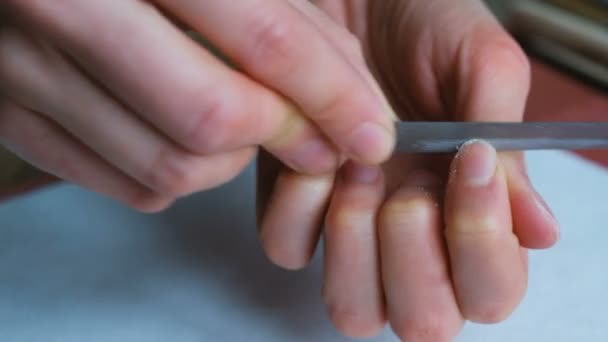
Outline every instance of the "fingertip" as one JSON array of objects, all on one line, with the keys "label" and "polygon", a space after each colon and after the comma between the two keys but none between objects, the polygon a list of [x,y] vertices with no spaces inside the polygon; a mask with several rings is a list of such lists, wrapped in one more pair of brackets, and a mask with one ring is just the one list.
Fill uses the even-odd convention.
[{"label": "fingertip", "polygon": [[260,241],[269,260],[280,267],[291,270],[296,270],[307,266],[313,255],[318,243],[323,218],[333,185],[333,174],[328,176],[309,176],[285,170],[280,173],[276,181],[261,219],[259,234]]},{"label": "fingertip", "polygon": [[358,125],[351,133],[346,149],[346,153],[352,158],[364,164],[379,164],[387,160],[391,155],[396,143],[395,132],[394,127],[388,128],[386,126],[373,122],[366,122]]},{"label": "fingertip", "polygon": [[346,337],[360,339],[372,338],[378,335],[386,324],[386,319],[380,315],[373,317],[365,312],[364,310],[358,311],[346,311],[331,307],[328,308],[328,313],[331,321],[337,330]]},{"label": "fingertip", "polygon": [[[297,271],[306,268],[310,262],[312,254],[300,253],[291,249],[290,247],[284,244],[284,241],[273,241],[272,236],[267,234],[260,234],[260,240],[264,249],[267,259],[273,264],[283,269],[291,271]],[[270,229],[266,229],[262,226],[261,231],[271,231]]]},{"label": "fingertip", "polygon": [[497,163],[497,154],[495,149],[488,143],[482,140],[472,140],[462,145],[459,150],[454,160],[452,168],[452,180],[460,182],[469,187],[481,187],[489,185],[496,173]]},{"label": "fingertip", "polygon": [[171,199],[166,198],[162,197],[154,196],[152,197],[139,199],[136,203],[132,203],[127,204],[134,209],[144,214],[156,214],[164,211],[170,207],[175,202]]}]

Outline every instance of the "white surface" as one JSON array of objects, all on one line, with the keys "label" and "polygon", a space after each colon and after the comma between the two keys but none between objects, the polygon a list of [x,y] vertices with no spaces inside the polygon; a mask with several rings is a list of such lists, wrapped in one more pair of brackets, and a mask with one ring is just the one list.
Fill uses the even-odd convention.
[{"label": "white surface", "polygon": [[[348,341],[336,333],[328,322],[320,299],[321,267],[318,255],[312,267],[299,273],[284,272],[270,265],[263,256],[255,239],[252,175],[250,171],[230,186],[188,199],[162,215],[148,216],[136,214],[105,199],[71,186],[60,186],[0,205],[0,341],[316,341]],[[608,258],[608,173],[574,157],[559,153],[535,153],[528,156],[533,181],[552,206],[563,227],[562,240],[554,250],[532,253],[530,288],[524,303],[507,322],[493,326],[467,325],[457,341],[608,341],[608,274],[605,263]],[[387,329],[376,341],[397,341]]]}]

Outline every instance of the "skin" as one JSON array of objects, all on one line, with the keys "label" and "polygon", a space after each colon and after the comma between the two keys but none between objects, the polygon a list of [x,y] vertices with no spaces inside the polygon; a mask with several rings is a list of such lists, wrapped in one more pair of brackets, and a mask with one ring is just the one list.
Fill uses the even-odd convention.
[{"label": "skin", "polygon": [[[60,177],[115,198],[142,211],[155,211],[165,208],[176,198],[223,184],[239,174],[255,155],[257,145],[263,147],[291,169],[308,174],[322,174],[335,171],[341,155],[368,164],[377,164],[387,159],[394,144],[394,131],[389,106],[368,70],[356,67],[335,48],[306,11],[313,5],[279,0],[213,1],[137,1],[133,0],[91,1],[66,0],[55,2],[33,0],[0,2],[0,142],[33,164]],[[192,31],[204,37],[236,67],[232,68],[186,34],[184,30]]]},{"label": "skin", "polygon": [[[269,259],[288,270],[305,267],[322,235],[324,242],[325,273],[323,294],[331,320],[342,334],[355,337],[373,337],[388,321],[396,334],[405,341],[452,341],[466,320],[483,323],[497,323],[507,318],[523,298],[527,281],[527,248],[550,248],[558,239],[558,226],[549,209],[529,182],[521,153],[498,153],[484,142],[474,142],[463,147],[456,156],[396,155],[381,167],[347,161],[337,173],[318,176],[303,175],[286,168],[269,155],[263,155],[258,165],[260,239]],[[402,120],[483,121],[521,121],[529,89],[530,73],[528,61],[520,48],[478,0],[437,0],[339,1],[314,1],[328,16],[327,20],[340,24],[345,29],[332,31],[334,36],[356,35],[362,47],[358,51],[336,44],[354,63],[363,60],[371,70]]]},{"label": "skin", "polygon": [[[499,155],[484,143],[470,144],[453,161],[451,156],[396,156],[386,163],[394,144],[395,111],[405,120],[521,120],[530,77],[527,62],[520,50],[477,0],[342,1],[264,0],[220,1],[64,1],[13,0],[0,3],[0,143],[44,170],[145,211],[160,211],[178,197],[224,184],[238,174],[252,159],[259,145],[265,149],[260,161],[260,238],[270,259],[289,269],[303,268],[313,253],[324,225],[326,273],[323,293],[333,322],[342,333],[353,336],[372,336],[388,321],[399,336],[410,341],[450,341],[466,319],[492,323],[504,319],[523,297],[527,275],[526,248],[549,247],[557,238],[557,225],[528,182],[520,154]],[[237,67],[232,68],[183,33],[187,29],[201,34]]]}]

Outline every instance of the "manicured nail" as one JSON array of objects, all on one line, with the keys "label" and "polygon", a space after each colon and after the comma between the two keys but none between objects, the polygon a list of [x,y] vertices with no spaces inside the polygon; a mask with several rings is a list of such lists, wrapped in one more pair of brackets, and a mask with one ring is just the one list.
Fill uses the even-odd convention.
[{"label": "manicured nail", "polygon": [[381,170],[379,167],[373,166],[361,165],[351,162],[347,165],[346,176],[348,181],[352,183],[363,184],[373,184],[377,182],[380,176]]},{"label": "manicured nail", "polygon": [[392,140],[391,135],[388,129],[378,124],[370,122],[366,122],[359,126],[352,132],[349,143],[349,154],[355,159],[365,163],[379,163],[387,159],[394,144]]},{"label": "manicured nail", "polygon": [[455,176],[469,185],[475,187],[480,187],[487,186],[492,180],[496,172],[497,164],[497,155],[496,151],[491,145],[484,141],[478,140],[473,140],[462,145],[456,157]]},{"label": "manicured nail", "polygon": [[294,149],[290,162],[291,166],[298,171],[302,171],[310,173],[317,174],[329,172],[337,168],[337,157],[336,153],[325,141],[318,139],[313,139],[304,142]]}]

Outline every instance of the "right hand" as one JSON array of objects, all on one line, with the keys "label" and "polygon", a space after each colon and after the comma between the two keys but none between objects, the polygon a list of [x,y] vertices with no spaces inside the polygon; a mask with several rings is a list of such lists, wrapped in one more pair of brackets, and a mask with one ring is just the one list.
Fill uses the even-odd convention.
[{"label": "right hand", "polygon": [[[366,68],[358,46],[352,43],[351,54],[335,47],[308,9],[311,4],[302,0],[186,1],[159,0],[152,2],[129,0],[89,1],[66,0],[58,2],[27,0],[13,0],[0,3],[0,65],[0,143],[35,165],[60,177],[120,200],[142,211],[159,211],[181,196],[220,185],[240,173],[255,154],[255,146],[260,145],[292,169],[309,174],[332,173],[343,156],[367,164],[378,164],[389,157],[394,143],[394,130],[388,105]],[[204,37],[239,69],[232,69],[184,33],[179,26],[191,28]]]}]

